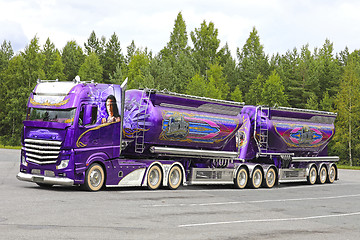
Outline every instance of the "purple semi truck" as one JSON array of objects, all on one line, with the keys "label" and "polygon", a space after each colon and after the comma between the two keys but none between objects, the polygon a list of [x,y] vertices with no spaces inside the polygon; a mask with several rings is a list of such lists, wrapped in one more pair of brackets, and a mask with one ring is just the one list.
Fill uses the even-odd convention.
[{"label": "purple semi truck", "polygon": [[27,114],[23,130],[20,171],[16,177],[20,180],[33,182],[45,188],[55,185],[80,185],[91,191],[99,191],[102,187],[143,186],[153,190],[163,186],[175,190],[181,185],[210,184],[231,184],[240,189],[247,187],[255,188],[264,187],[270,188],[282,182],[306,181],[310,184],[321,183],[332,183],[339,178],[336,163],[340,158],[327,155],[327,145],[334,135],[335,113],[282,107],[251,106],[241,103],[147,89],[143,90],[126,90],[126,80],[122,85],[102,84],[83,82],[77,79],[72,82],[46,81],[39,81],[29,98]]}]

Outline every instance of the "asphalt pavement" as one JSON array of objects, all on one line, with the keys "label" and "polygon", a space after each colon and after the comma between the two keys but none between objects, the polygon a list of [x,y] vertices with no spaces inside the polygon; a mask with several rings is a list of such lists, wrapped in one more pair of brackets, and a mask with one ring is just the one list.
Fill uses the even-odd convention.
[{"label": "asphalt pavement", "polygon": [[181,187],[175,191],[163,189],[152,191],[142,188],[111,188],[96,192],[86,192],[77,187],[64,187],[56,186],[50,189],[39,188],[36,184],[17,180],[16,175],[19,170],[20,150],[0,150],[0,235],[0,239],[229,239],[360,239],[360,171],[352,170],[340,170],[340,180],[332,184],[316,185],[311,186],[303,183],[282,184],[271,189],[235,189],[231,186],[193,186]]}]

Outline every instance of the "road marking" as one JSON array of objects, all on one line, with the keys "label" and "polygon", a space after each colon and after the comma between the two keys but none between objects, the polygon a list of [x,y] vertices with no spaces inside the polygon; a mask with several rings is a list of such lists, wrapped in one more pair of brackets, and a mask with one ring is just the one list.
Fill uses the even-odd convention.
[{"label": "road marking", "polygon": [[178,227],[191,227],[200,226],[219,225],[227,224],[244,223],[255,223],[264,222],[268,223],[271,222],[290,221],[299,221],[315,219],[329,218],[338,217],[342,217],[360,215],[360,212],[355,212],[351,213],[339,214],[329,215],[311,216],[307,217],[291,218],[271,219],[262,219],[246,220],[230,221],[218,222],[198,223],[190,224],[178,225]]},{"label": "road marking", "polygon": [[351,195],[332,196],[326,197],[316,197],[318,198],[313,197],[307,198],[302,198],[282,199],[277,199],[263,200],[243,201],[223,202],[203,203],[180,204],[160,204],[148,205],[146,206],[155,207],[185,207],[202,206],[223,205],[238,204],[259,203],[277,202],[298,201],[320,200],[333,199],[345,198],[356,197],[360,197],[360,194],[355,194]]}]

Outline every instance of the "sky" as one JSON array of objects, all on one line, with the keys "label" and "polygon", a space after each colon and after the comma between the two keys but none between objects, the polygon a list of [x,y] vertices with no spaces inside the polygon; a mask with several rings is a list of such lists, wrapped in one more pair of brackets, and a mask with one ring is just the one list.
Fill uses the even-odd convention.
[{"label": "sky", "polygon": [[[5,40],[10,42],[15,52],[23,50],[36,35],[42,46],[48,37],[60,51],[68,41],[75,40],[82,48],[93,30],[99,38],[103,36],[108,40],[114,32],[119,38],[123,54],[126,54],[126,48],[134,39],[136,47],[147,48],[155,54],[159,52],[169,41],[177,14],[181,12],[187,27],[188,35],[202,24],[204,20],[208,23],[213,22],[218,31],[221,47],[227,43],[234,58],[237,48],[242,48],[254,26],[256,28],[265,52],[270,55],[278,53],[285,54],[287,50],[299,49],[304,45],[309,44],[310,50],[321,47],[328,38],[334,45],[334,52],[338,53],[348,47],[351,52],[360,48],[360,1],[356,0],[181,0],[134,0],[128,1],[114,0],[0,0],[0,45]],[[191,44],[190,35],[187,43]]]}]

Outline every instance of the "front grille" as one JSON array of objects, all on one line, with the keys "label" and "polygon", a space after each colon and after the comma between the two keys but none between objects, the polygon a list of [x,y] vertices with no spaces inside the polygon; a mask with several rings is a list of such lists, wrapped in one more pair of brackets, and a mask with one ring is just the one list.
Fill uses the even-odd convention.
[{"label": "front grille", "polygon": [[46,140],[30,139],[25,139],[24,141],[25,143],[26,159],[31,162],[33,162],[39,164],[47,164],[56,163],[57,160],[59,156],[61,144],[61,141],[50,141]]}]

